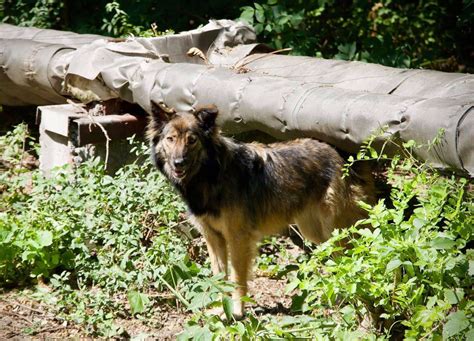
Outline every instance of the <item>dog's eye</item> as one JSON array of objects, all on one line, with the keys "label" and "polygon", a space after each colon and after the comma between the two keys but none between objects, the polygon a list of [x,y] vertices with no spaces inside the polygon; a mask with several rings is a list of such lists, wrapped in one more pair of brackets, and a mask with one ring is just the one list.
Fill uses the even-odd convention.
[{"label": "dog's eye", "polygon": [[192,144],[196,143],[197,139],[195,138],[197,137],[192,136],[188,137],[188,141],[187,139],[188,144],[192,145]]},{"label": "dog's eye", "polygon": [[170,142],[174,142],[174,137],[172,136],[168,136],[166,139]]}]

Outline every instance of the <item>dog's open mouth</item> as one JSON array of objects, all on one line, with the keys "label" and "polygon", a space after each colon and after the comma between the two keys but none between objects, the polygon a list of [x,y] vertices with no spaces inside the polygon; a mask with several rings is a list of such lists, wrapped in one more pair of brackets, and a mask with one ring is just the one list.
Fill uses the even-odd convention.
[{"label": "dog's open mouth", "polygon": [[186,173],[186,169],[180,169],[174,168],[172,171],[173,176],[178,179],[181,179],[185,177]]}]

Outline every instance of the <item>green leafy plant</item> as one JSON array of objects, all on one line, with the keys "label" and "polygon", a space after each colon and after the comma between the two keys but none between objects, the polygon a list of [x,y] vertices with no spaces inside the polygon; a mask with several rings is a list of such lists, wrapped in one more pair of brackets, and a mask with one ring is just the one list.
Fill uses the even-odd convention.
[{"label": "green leafy plant", "polygon": [[10,170],[19,171],[23,157],[24,157],[26,152],[31,151],[36,148],[32,141],[26,124],[18,124],[12,131],[8,131],[4,136],[0,136],[0,166]]},{"label": "green leafy plant", "polygon": [[[373,207],[362,204],[369,214],[367,219],[346,230],[339,231],[327,242],[319,246],[306,264],[302,264],[290,286],[301,290],[299,302],[305,302],[294,306],[299,310],[308,312],[323,307],[331,307],[343,313],[341,307],[347,307],[355,313],[355,321],[360,324],[368,316],[374,331],[389,333],[393,332],[404,333],[405,338],[410,339],[445,337],[467,335],[473,320],[472,287],[472,268],[474,251],[468,247],[473,238],[474,215],[473,194],[467,179],[453,176],[443,176],[425,164],[418,162],[413,156],[418,147],[412,140],[403,144],[405,157],[395,156],[391,158],[387,174],[389,182],[392,186],[390,198],[381,200]],[[372,138],[351,163],[361,160],[387,158],[372,148]],[[338,244],[344,240],[350,247],[342,249]]]},{"label": "green leafy plant", "polygon": [[[389,197],[383,198],[373,207],[360,203],[370,216],[348,229],[335,231],[331,239],[315,248],[308,257],[294,262],[297,271],[287,273],[287,294],[294,292],[291,308],[295,316],[281,318],[250,315],[247,320],[235,323],[228,323],[217,318],[198,315],[189,321],[181,338],[185,340],[200,337],[204,339],[235,338],[249,339],[264,338],[357,339],[385,339],[402,337],[407,340],[430,339],[469,339],[473,336],[474,308],[472,301],[474,266],[474,252],[472,248],[474,217],[474,195],[471,184],[467,179],[453,175],[445,176],[415,158],[418,148],[430,148],[441,139],[443,132],[433,141],[421,146],[412,141],[399,145],[399,153],[388,158],[383,149],[379,153],[373,146],[383,131],[375,133],[364,145],[356,156],[349,159],[346,171],[356,163],[374,160],[388,162],[386,173],[388,183],[392,186]],[[259,260],[259,267],[268,268],[269,261],[266,256]],[[389,139],[389,143],[399,143]]]},{"label": "green leafy plant", "polygon": [[104,18],[103,23],[101,29],[105,31],[110,35],[115,36],[120,36],[122,37],[131,36],[154,37],[164,35],[172,34],[175,32],[169,29],[162,32],[157,30],[157,26],[155,23],[151,24],[151,29],[146,29],[142,26],[130,23],[130,18],[129,14],[120,8],[120,4],[114,0],[113,2],[107,3],[105,6],[106,13],[113,15],[110,19]]},{"label": "green leafy plant", "polygon": [[[4,288],[39,281],[47,283],[53,290],[44,292],[38,290],[34,296],[54,306],[59,316],[84,326],[87,333],[105,336],[120,335],[124,330],[114,324],[114,320],[121,311],[129,311],[130,317],[150,314],[155,304],[173,304],[194,311],[220,300],[220,293],[230,291],[222,278],[209,277],[210,270],[190,260],[187,255],[187,242],[176,230],[177,225],[186,223],[182,217],[184,206],[163,176],[152,168],[148,155],[148,148],[142,143],[131,141],[137,161],[120,169],[112,176],[105,173],[104,165],[97,160],[89,160],[73,170],[68,167],[57,169],[47,179],[37,170],[29,172],[0,173],[0,283]],[[21,126],[1,139],[3,154],[15,159],[20,155],[24,145],[25,127]],[[164,292],[173,299],[159,299]]]},{"label": "green leafy plant", "polygon": [[110,19],[104,18],[103,23],[101,29],[114,36],[139,35],[142,30],[143,32],[143,27],[134,25],[129,22],[129,15],[124,11],[120,8],[120,4],[114,0],[113,2],[107,3],[105,7],[107,13],[112,14],[112,16]]},{"label": "green leafy plant", "polygon": [[[152,168],[147,156],[148,149],[143,143],[131,142],[138,161],[122,168],[113,176],[106,174],[103,165],[96,160],[84,163],[73,172],[68,168],[59,169],[48,179],[36,171],[25,172],[17,161],[21,159],[27,134],[26,127],[22,126],[0,138],[2,155],[18,166],[0,173],[0,280],[3,287],[39,281],[46,284],[37,288],[31,295],[51,307],[57,317],[80,325],[86,334],[106,337],[127,336],[126,331],[116,318],[151,320],[157,306],[166,305],[194,315],[187,322],[178,339],[269,339],[273,338],[348,339],[387,339],[397,337],[408,339],[471,339],[473,334],[472,280],[474,273],[474,252],[471,247],[474,222],[472,181],[453,175],[443,175],[415,158],[418,148],[430,148],[435,141],[422,146],[410,141],[399,145],[400,153],[388,156],[384,147],[379,152],[373,147],[382,132],[375,133],[354,157],[349,159],[346,171],[355,163],[377,160],[388,164],[385,174],[391,187],[389,197],[383,198],[373,207],[361,204],[368,211],[369,217],[348,229],[335,231],[331,239],[295,259],[277,239],[268,239],[261,244],[262,254],[256,264],[266,275],[287,279],[287,293],[292,299],[290,316],[259,315],[251,311],[244,321],[233,321],[228,294],[233,288],[222,276],[212,276],[208,264],[197,263],[187,255],[188,241],[176,232],[176,227],[184,223],[182,216],[184,206],[162,176]],[[206,313],[206,308],[221,306],[228,319]]]},{"label": "green leafy plant", "polygon": [[64,7],[64,1],[58,0],[38,0],[36,1],[21,0],[13,2],[13,4],[9,1],[2,2],[0,5],[0,16],[2,22],[7,22],[22,26],[28,27],[32,26],[40,28],[55,28],[61,19],[61,12]]},{"label": "green leafy plant", "polygon": [[[458,61],[452,56],[456,55],[454,46],[462,49],[466,46],[472,46],[468,38],[472,21],[472,1],[449,1],[442,4],[434,0],[400,1],[385,0],[376,2],[358,1],[313,0],[300,2],[288,1],[265,0],[241,8],[241,19],[253,25],[261,41],[269,42],[275,49],[292,48],[292,54],[372,62],[398,67],[411,67],[415,66],[434,67],[452,71],[458,71],[460,59],[469,64],[466,53],[458,54]],[[448,26],[458,33],[454,36],[448,33]]]}]

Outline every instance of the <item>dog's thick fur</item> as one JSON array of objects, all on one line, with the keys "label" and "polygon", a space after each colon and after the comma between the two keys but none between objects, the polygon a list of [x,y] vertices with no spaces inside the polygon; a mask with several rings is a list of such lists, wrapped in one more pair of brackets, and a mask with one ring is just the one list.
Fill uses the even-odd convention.
[{"label": "dog's thick fur", "polygon": [[302,139],[266,145],[256,143],[246,144],[221,136],[216,125],[217,109],[213,107],[198,109],[194,114],[166,112],[157,106],[151,118],[147,133],[152,145],[151,152],[155,165],[175,186],[187,204],[193,221],[202,232],[206,240],[214,274],[228,271],[228,259],[230,264],[230,277],[238,285],[233,295],[235,317],[241,317],[245,310],[241,299],[247,292],[247,280],[254,256],[257,241],[264,235],[279,233],[292,223],[296,223],[304,236],[314,242],[322,242],[329,238],[333,229],[346,227],[365,216],[356,202],[360,200],[373,204],[373,182],[370,172],[342,179],[343,160],[336,150],[326,144],[313,139]]}]

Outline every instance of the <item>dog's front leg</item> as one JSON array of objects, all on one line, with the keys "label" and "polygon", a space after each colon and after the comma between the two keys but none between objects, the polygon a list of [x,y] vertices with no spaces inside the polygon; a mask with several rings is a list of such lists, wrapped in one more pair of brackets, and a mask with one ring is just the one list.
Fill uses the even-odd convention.
[{"label": "dog's front leg", "polygon": [[224,272],[227,279],[228,271],[228,266],[227,247],[226,242],[222,234],[208,226],[203,226],[202,231],[205,238],[211,263],[211,268],[214,275]]},{"label": "dog's front leg", "polygon": [[242,297],[247,295],[248,286],[247,282],[255,251],[255,238],[251,234],[241,233],[236,233],[228,239],[228,244],[230,256],[231,270],[231,280],[235,283],[236,288],[232,295],[234,310],[234,316],[237,320],[244,316],[244,302],[242,301]]}]

